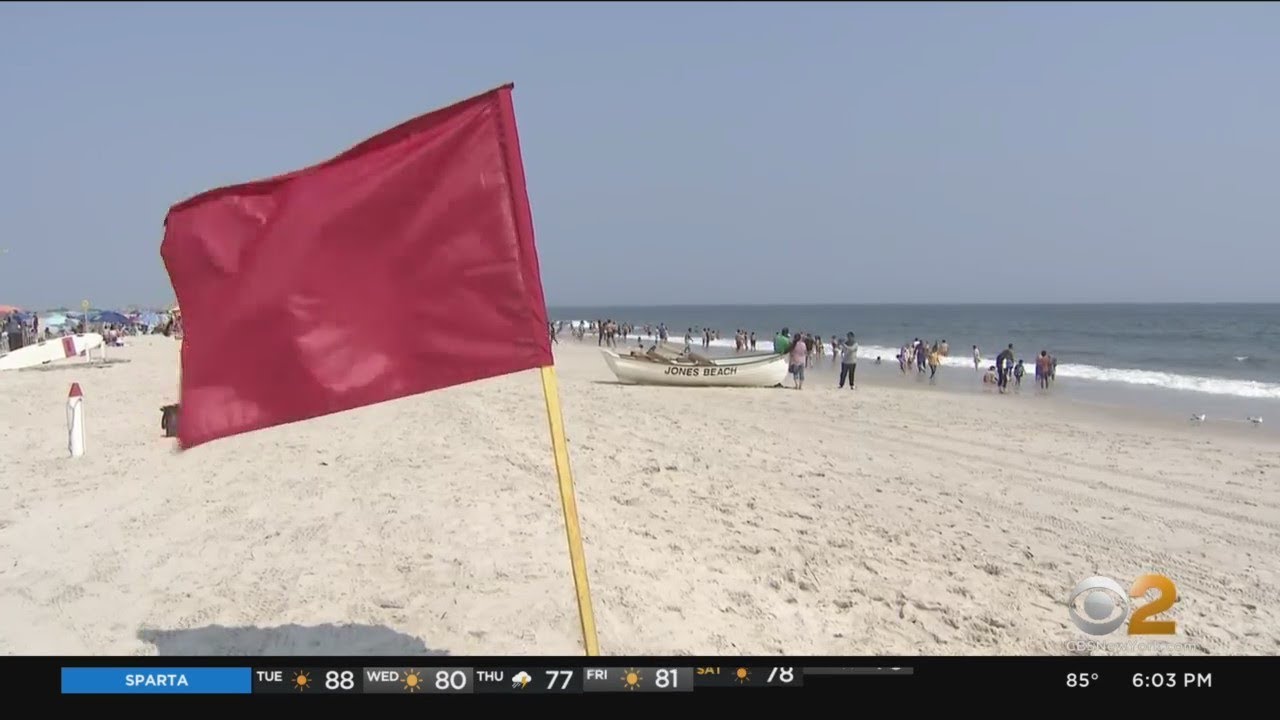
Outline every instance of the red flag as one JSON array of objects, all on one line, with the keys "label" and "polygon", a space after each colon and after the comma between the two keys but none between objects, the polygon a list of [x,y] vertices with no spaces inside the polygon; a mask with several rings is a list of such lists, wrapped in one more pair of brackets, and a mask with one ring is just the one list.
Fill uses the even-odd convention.
[{"label": "red flag", "polygon": [[209,191],[170,208],[161,253],[184,316],[179,441],[184,449],[223,437],[328,414],[481,379],[553,364],[547,320],[511,95],[511,84],[397,126],[322,164],[273,178]]}]

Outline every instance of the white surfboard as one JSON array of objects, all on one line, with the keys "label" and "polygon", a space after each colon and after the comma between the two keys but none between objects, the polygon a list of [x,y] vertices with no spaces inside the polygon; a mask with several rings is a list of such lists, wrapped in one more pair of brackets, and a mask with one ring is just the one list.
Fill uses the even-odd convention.
[{"label": "white surfboard", "polygon": [[63,359],[84,355],[86,351],[100,348],[104,342],[102,335],[93,333],[82,335],[72,335],[46,340],[24,347],[0,357],[0,370],[12,370],[38,366]]}]

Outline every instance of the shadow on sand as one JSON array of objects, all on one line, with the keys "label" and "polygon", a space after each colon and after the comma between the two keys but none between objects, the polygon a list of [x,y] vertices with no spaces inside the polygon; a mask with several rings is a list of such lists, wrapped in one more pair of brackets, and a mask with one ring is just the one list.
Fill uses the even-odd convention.
[{"label": "shadow on sand", "polygon": [[434,656],[448,655],[447,651],[430,649],[419,639],[382,626],[325,624],[317,626],[288,625],[268,628],[211,626],[184,630],[141,629],[138,633],[139,640],[155,645],[160,656],[223,656],[358,655]]},{"label": "shadow on sand", "polygon": [[91,362],[53,362],[46,364],[18,369],[18,372],[56,372],[73,370],[78,371],[95,371],[106,370],[116,365],[129,364],[132,360],[127,358],[113,359],[109,358],[105,360],[95,360]]}]

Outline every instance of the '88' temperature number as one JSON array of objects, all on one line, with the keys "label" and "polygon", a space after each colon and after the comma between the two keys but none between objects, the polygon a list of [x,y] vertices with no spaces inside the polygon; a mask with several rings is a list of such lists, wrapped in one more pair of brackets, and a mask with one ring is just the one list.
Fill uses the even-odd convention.
[{"label": "'88' temperature number", "polygon": [[341,690],[352,690],[354,687],[354,673],[351,671],[334,671],[332,670],[325,673],[325,688],[330,691]]}]

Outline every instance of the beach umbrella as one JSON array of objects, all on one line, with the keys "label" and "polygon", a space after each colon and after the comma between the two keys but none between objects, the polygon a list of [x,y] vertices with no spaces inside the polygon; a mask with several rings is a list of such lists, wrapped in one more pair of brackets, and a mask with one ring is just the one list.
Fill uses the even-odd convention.
[{"label": "beach umbrella", "polygon": [[22,310],[20,307],[12,305],[0,305],[0,315],[6,315],[12,312],[21,312]]},{"label": "beach umbrella", "polygon": [[90,321],[96,323],[119,324],[131,324],[130,319],[121,313],[113,311],[99,311],[90,315]]}]

